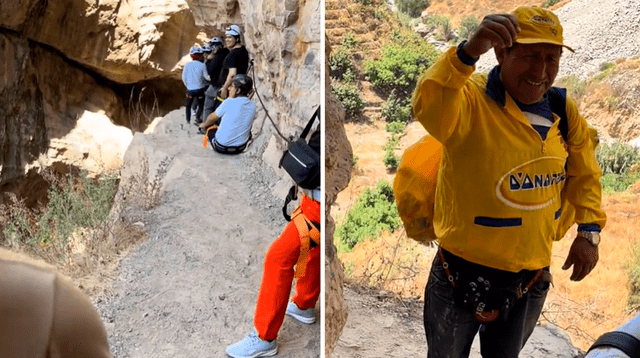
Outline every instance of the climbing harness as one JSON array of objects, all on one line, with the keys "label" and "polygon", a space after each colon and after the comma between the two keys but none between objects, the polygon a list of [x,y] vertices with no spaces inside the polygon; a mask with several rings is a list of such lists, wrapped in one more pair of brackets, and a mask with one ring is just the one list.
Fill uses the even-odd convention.
[{"label": "climbing harness", "polygon": [[299,234],[301,244],[300,249],[300,254],[297,262],[294,276],[297,278],[303,277],[305,272],[309,253],[311,249],[320,244],[320,232],[315,224],[306,217],[300,208],[297,208],[292,215],[292,219],[296,227]]},{"label": "climbing harness", "polygon": [[488,268],[481,273],[477,268],[481,265],[471,264],[458,257],[460,266],[464,266],[463,262],[468,263],[467,272],[472,272],[464,277],[458,271],[454,277],[451,271],[450,262],[446,260],[444,250],[440,247],[437,253],[442,267],[453,290],[454,302],[461,308],[473,313],[474,317],[478,322],[487,323],[494,321],[499,318],[506,320],[509,312],[518,300],[524,297],[539,280],[551,282],[550,272],[540,269],[532,272],[524,270],[520,273],[508,273],[510,282],[506,285],[497,285],[498,287],[491,288],[491,281],[487,278],[495,279],[490,273],[498,270]]}]

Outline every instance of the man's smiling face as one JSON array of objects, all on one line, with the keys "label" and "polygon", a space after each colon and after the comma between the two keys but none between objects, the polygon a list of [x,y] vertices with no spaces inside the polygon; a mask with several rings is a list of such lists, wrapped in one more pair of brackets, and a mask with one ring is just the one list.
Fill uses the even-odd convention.
[{"label": "man's smiling face", "polygon": [[558,72],[560,58],[562,54],[562,47],[558,45],[545,43],[531,44],[524,44],[516,43],[509,49],[501,49],[496,52],[498,61],[501,66],[501,79],[507,92],[517,101],[523,104],[533,104],[539,102],[543,97],[546,92],[552,85]]}]

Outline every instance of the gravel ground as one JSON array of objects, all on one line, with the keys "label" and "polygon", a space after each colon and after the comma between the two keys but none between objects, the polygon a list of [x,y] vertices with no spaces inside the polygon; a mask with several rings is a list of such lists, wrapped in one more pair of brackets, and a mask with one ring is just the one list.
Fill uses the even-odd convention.
[{"label": "gravel ground", "polygon": [[[282,200],[270,194],[277,178],[262,166],[259,159],[246,152],[238,156],[223,156],[201,146],[202,136],[196,134],[196,127],[184,124],[183,110],[177,110],[166,116],[152,134],[135,136],[126,156],[136,158],[133,170],[147,157],[152,174],[158,163],[169,161],[162,183],[163,192],[160,204],[148,211],[130,204],[124,210],[125,217],[143,224],[150,237],[121,262],[119,277],[113,285],[113,293],[98,300],[97,307],[105,322],[113,355],[117,358],[141,357],[226,357],[224,347],[241,339],[252,329],[255,304],[261,280],[264,256],[270,244],[279,234],[286,224],[281,212]],[[310,326],[286,317],[278,337],[279,357],[319,358],[322,345],[320,341],[319,306],[316,305],[318,320]]]}]

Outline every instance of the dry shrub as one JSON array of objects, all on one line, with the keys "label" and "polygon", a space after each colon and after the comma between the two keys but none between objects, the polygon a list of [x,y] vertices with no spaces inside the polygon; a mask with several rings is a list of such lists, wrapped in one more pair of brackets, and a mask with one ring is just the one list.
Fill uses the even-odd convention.
[{"label": "dry shrub", "polygon": [[153,119],[161,116],[159,107],[159,103],[155,92],[150,95],[153,96],[153,100],[151,104],[147,103],[149,101],[146,91],[147,87],[142,87],[136,95],[136,89],[134,85],[131,90],[128,105],[128,110],[130,126],[133,132],[144,132]]},{"label": "dry shrub", "polygon": [[147,211],[160,204],[162,197],[162,181],[166,174],[168,168],[172,162],[173,158],[166,157],[161,160],[159,164],[156,173],[150,181],[149,161],[145,156],[140,163],[140,168],[135,175],[129,177],[121,184],[121,188],[119,194],[123,202],[131,206],[141,207]]},{"label": "dry shrub", "polygon": [[[85,293],[95,298],[108,291],[111,281],[116,277],[120,259],[148,236],[142,223],[134,222],[112,210],[109,216],[109,208],[113,209],[116,186],[109,192],[95,193],[95,188],[91,183],[100,183],[85,176],[75,177],[65,180],[50,170],[44,170],[42,175],[50,184],[50,199],[85,205],[83,210],[66,206],[62,206],[72,218],[72,211],[86,219],[81,226],[75,222],[64,223],[64,227],[74,224],[68,236],[62,235],[62,219],[50,213],[60,205],[50,201],[47,205],[37,208],[27,208],[24,201],[9,193],[10,204],[0,206],[0,245],[50,264],[62,273],[74,279]],[[133,179],[137,182],[145,182],[144,190],[132,189],[129,204],[149,209],[159,204],[161,200],[161,183],[170,161],[164,159],[152,182],[146,177]],[[99,220],[87,221],[87,217],[91,218],[93,208],[98,201],[108,200],[107,214]],[[92,189],[94,193],[87,195]]]},{"label": "dry shrub", "polygon": [[406,237],[404,230],[392,234],[384,232],[375,240],[366,240],[359,243],[349,253],[340,253],[340,260],[350,269],[346,274],[347,280],[393,292],[405,298],[422,298],[432,260],[435,254],[435,248],[422,245]]}]

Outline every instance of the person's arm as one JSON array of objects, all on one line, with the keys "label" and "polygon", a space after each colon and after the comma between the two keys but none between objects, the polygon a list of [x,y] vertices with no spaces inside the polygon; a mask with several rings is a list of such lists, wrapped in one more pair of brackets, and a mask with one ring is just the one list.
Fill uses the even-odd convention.
[{"label": "person's arm", "polygon": [[490,15],[485,17],[474,34],[464,45],[461,49],[468,56],[459,57],[457,48],[453,47],[439,58],[437,62],[427,69],[418,82],[412,98],[412,107],[413,113],[418,120],[432,136],[443,144],[449,140],[462,139],[470,128],[470,119],[471,107],[475,101],[473,97],[484,94],[478,92],[477,86],[467,86],[471,82],[470,78],[476,68],[467,59],[475,59],[495,46],[511,45],[518,31],[517,20],[513,15],[505,14],[503,15]]},{"label": "person's arm", "polygon": [[187,69],[186,64],[182,72],[182,81],[185,86],[186,88],[187,86]]},{"label": "person's arm", "polygon": [[213,113],[211,113],[205,121],[199,125],[199,128],[203,129],[207,129],[209,127],[214,125],[220,118],[214,111]]},{"label": "person's arm", "polygon": [[[579,114],[574,101],[567,99],[567,114],[569,122],[569,130],[567,144],[568,154],[566,188],[563,194],[576,209],[575,220],[579,226],[579,231],[594,231],[598,232],[605,227],[607,218],[601,207],[601,189],[600,178],[602,174],[595,156],[594,143],[586,120]],[[598,252],[598,246],[592,244],[584,237],[576,236],[566,260],[562,268],[566,270],[573,266],[573,270],[570,279],[576,281],[580,281],[590,273],[597,263],[599,257]]]},{"label": "person's arm", "polygon": [[231,84],[233,80],[233,78],[237,73],[237,68],[229,68],[228,74],[224,84],[222,86],[220,91],[221,93],[221,98],[226,99],[228,95],[228,89]]},{"label": "person's arm", "polygon": [[212,81],[208,73],[206,65],[204,66],[202,66],[202,75],[205,79],[208,82]]}]

